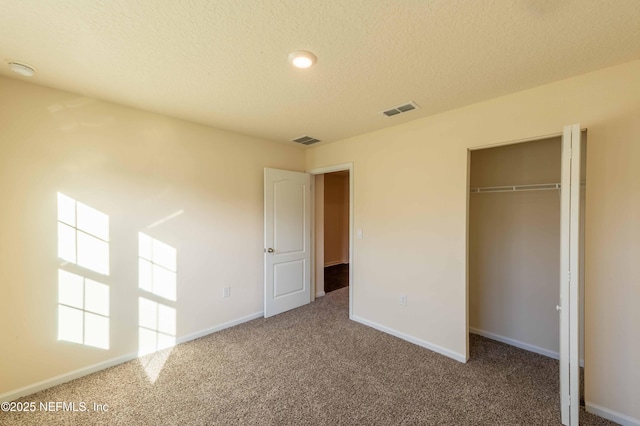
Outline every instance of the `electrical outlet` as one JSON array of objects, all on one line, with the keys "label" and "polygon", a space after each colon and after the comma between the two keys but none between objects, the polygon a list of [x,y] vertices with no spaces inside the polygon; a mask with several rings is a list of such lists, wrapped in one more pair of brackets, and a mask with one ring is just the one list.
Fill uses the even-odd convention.
[{"label": "electrical outlet", "polygon": [[230,297],[230,287],[224,287],[223,290],[223,297],[226,298]]},{"label": "electrical outlet", "polygon": [[407,295],[403,294],[400,294],[399,303],[400,305],[405,306],[407,305]]}]

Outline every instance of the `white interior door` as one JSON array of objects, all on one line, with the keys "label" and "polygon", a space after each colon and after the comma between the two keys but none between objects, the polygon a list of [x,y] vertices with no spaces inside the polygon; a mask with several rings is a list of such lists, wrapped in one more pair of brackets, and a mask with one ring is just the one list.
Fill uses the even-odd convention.
[{"label": "white interior door", "polygon": [[264,295],[264,316],[269,317],[309,303],[311,299],[310,278],[311,248],[310,207],[310,174],[265,168],[264,185],[265,202],[264,207],[265,250]]},{"label": "white interior door", "polygon": [[579,306],[579,277],[580,207],[580,180],[581,138],[580,125],[564,126],[562,142],[561,203],[560,302],[559,306],[560,316],[560,392],[562,425],[579,425],[579,322],[580,317]]}]

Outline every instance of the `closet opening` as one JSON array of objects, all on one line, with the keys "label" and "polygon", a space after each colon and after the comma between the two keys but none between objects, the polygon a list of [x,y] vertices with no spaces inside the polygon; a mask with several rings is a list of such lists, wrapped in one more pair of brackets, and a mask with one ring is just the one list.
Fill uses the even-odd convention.
[{"label": "closet opening", "polygon": [[[484,148],[469,151],[468,245],[468,294],[469,360],[475,360],[487,355],[487,342],[496,341],[553,359],[560,359],[560,316],[558,311],[560,290],[561,246],[561,198],[562,134],[536,140]],[[579,356],[580,365],[584,366],[584,212],[586,177],[586,130],[581,135],[579,248],[580,280]],[[494,356],[514,356],[508,346],[494,344],[491,349],[505,352]],[[581,386],[581,406],[584,397]]]}]

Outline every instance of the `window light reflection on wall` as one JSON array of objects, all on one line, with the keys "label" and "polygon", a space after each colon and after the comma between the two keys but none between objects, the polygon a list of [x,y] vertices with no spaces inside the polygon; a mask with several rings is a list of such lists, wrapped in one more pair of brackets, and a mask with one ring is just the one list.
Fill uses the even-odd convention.
[{"label": "window light reflection on wall", "polygon": [[98,273],[109,276],[109,216],[59,192],[58,195],[58,257],[69,262]]},{"label": "window light reflection on wall", "polygon": [[176,269],[177,263],[176,249],[145,234],[139,232],[139,288],[153,294],[170,301],[176,301],[177,291]]},{"label": "window light reflection on wall", "polygon": [[177,295],[177,253],[176,249],[143,233],[139,233],[139,288],[146,293],[145,297],[139,297],[139,356],[144,355],[174,346],[176,342],[176,309],[168,305],[176,301]]},{"label": "window light reflection on wall", "polygon": [[108,285],[83,276],[90,271],[103,275],[109,275],[109,216],[89,206],[61,193],[57,194],[58,257],[67,262],[62,265],[63,269],[58,269],[58,340],[71,342],[103,349],[109,349],[110,342],[109,329],[110,290]]},{"label": "window light reflection on wall", "polygon": [[103,349],[109,349],[109,286],[60,269],[58,273],[58,339]]},{"label": "window light reflection on wall", "polygon": [[176,340],[176,309],[140,296],[139,301],[139,355],[142,356],[156,351],[175,346]]}]

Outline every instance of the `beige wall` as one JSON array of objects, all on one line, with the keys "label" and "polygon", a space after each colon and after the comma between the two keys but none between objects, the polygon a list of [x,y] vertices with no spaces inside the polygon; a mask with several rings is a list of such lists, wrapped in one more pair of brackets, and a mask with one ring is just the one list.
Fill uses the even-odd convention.
[{"label": "beige wall", "polygon": [[[640,319],[637,303],[640,298],[640,227],[638,223],[640,210],[640,60],[499,98],[342,141],[312,148],[307,151],[307,169],[354,162],[354,227],[363,229],[364,239],[354,241],[354,317],[385,328],[413,341],[430,346],[458,359],[467,357],[467,321],[466,246],[468,149],[558,133],[565,124],[578,123],[589,129],[587,169],[586,217],[585,348],[586,399],[591,409],[598,406],[640,420],[640,363],[640,338],[637,329]],[[407,294],[407,307],[398,305],[399,293]]]},{"label": "beige wall", "polygon": [[349,177],[348,173],[343,172],[325,173],[324,186],[324,262],[325,266],[329,266],[344,263],[348,263],[349,259]]},{"label": "beige wall", "polygon": [[[138,287],[137,232],[143,231],[177,249],[177,335],[178,339],[263,311],[263,167],[304,170],[304,152],[301,148],[272,143],[90,99],[0,77],[0,193],[3,197],[0,218],[0,323],[5,324],[0,352],[0,395],[81,368],[137,352],[137,298],[142,295]],[[110,231],[111,274],[99,279],[110,286],[110,349],[103,350],[57,341],[57,271],[61,263],[57,257],[57,194],[58,190],[109,215]],[[231,298],[222,298],[222,288],[231,286]],[[178,212],[183,213],[155,226],[150,226]]]},{"label": "beige wall", "polygon": [[[555,308],[558,303],[560,264],[560,198],[558,190],[472,193],[470,197],[469,220],[469,326],[477,332],[557,358],[559,349],[559,316]],[[471,158],[470,187],[483,187],[536,184],[560,182],[561,139],[554,138],[545,140],[472,151]]]}]

